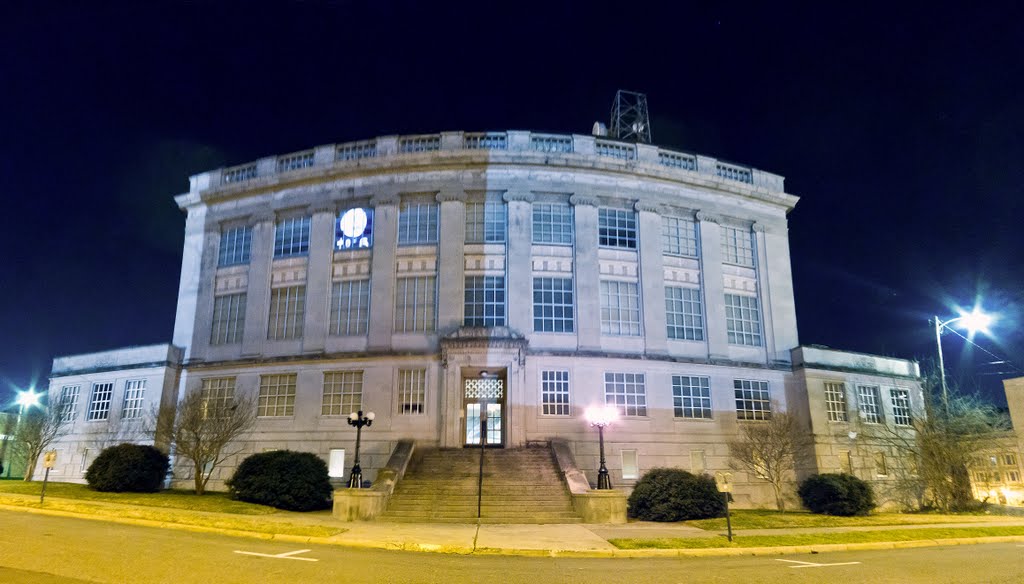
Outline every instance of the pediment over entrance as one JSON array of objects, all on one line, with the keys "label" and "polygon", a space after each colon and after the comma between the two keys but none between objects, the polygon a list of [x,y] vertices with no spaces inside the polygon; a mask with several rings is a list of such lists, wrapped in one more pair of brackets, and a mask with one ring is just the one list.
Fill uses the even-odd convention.
[{"label": "pediment over entrance", "polygon": [[461,327],[439,339],[440,341],[442,366],[447,368],[450,354],[455,353],[475,353],[483,351],[495,351],[503,353],[514,353],[518,360],[519,365],[524,365],[527,349],[528,341],[523,334],[508,327]]}]

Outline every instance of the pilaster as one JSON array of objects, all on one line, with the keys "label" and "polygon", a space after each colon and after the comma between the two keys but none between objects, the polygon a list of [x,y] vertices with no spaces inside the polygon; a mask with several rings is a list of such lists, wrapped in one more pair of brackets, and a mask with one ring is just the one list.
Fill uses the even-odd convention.
[{"label": "pilaster", "polygon": [[757,243],[758,259],[758,275],[759,287],[765,293],[761,303],[763,307],[765,336],[771,339],[771,344],[765,344],[769,361],[791,362],[791,349],[799,345],[788,237],[784,229],[755,222],[753,226]]},{"label": "pilaster", "polygon": [[575,240],[574,253],[576,319],[577,344],[580,350],[600,350],[600,305],[598,243],[598,211],[596,198],[582,195],[573,195],[570,199],[570,204],[574,206],[574,234]]},{"label": "pilaster", "polygon": [[204,242],[201,257],[201,265],[196,302],[195,314],[196,324],[193,331],[190,359],[195,360],[205,359],[210,346],[210,337],[213,318],[217,265],[219,254],[220,232],[218,223],[207,222],[203,237]]},{"label": "pilaster", "polygon": [[642,310],[644,329],[645,352],[649,354],[668,354],[667,339],[661,225],[661,209],[656,205],[638,201],[635,206],[638,216],[639,240],[639,269],[642,294]]},{"label": "pilaster", "polygon": [[271,265],[274,245],[275,216],[271,211],[254,217],[250,256],[246,304],[246,312],[242,351],[243,356],[261,356],[266,338],[269,302]]},{"label": "pilaster", "polygon": [[718,217],[704,212],[698,212],[696,218],[699,224],[701,281],[704,305],[709,359],[723,359],[728,357],[728,338],[727,334],[722,263],[721,235]]},{"label": "pilaster", "polygon": [[205,228],[207,217],[206,206],[189,207],[185,227],[185,233],[177,307],[173,336],[173,344],[184,348],[183,359],[187,360],[191,358],[193,350],[192,345],[194,338],[197,319],[197,307],[202,276],[203,257],[205,245]]},{"label": "pilaster", "polygon": [[334,225],[337,213],[334,203],[323,201],[310,206],[311,221],[306,284],[306,298],[303,337],[303,353],[323,353],[328,332],[331,274],[333,255]]},{"label": "pilaster", "polygon": [[370,290],[371,302],[368,337],[368,349],[373,350],[387,350],[391,348],[391,343],[394,315],[394,301],[399,204],[400,198],[396,195],[383,195],[372,198],[371,204],[374,208],[374,241],[371,262]]},{"label": "pilaster", "polygon": [[[507,255],[506,260],[508,280],[506,286],[506,290],[532,291],[532,267],[531,263],[532,245],[532,203],[535,196],[528,191],[509,191],[504,194],[503,199],[507,204],[508,232]],[[514,330],[525,333],[533,330],[532,317],[532,302],[522,298],[508,298],[508,326]]]},{"label": "pilaster", "polygon": [[443,190],[435,196],[440,205],[438,246],[439,247],[438,290],[438,318],[437,329],[442,335],[462,325],[464,315],[465,257],[465,193],[461,190]]}]

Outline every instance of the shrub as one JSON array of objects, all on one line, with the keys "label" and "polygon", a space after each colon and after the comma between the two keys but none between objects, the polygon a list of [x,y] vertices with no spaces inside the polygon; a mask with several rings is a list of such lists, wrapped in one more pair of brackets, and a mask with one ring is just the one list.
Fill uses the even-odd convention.
[{"label": "shrub", "polygon": [[254,454],[243,460],[227,483],[234,497],[243,501],[267,505],[286,510],[307,511],[328,508],[332,489],[329,480],[327,464],[320,458],[311,453],[283,450]]},{"label": "shrub", "polygon": [[114,492],[154,492],[159,491],[167,474],[169,463],[168,456],[152,446],[126,443],[103,449],[90,466],[85,475],[89,487],[97,491]]},{"label": "shrub", "polygon": [[875,506],[874,497],[870,484],[854,476],[847,474],[819,474],[805,479],[799,486],[798,493],[805,507],[813,513],[840,516],[867,515]]},{"label": "shrub", "polygon": [[641,520],[667,522],[718,517],[725,516],[725,505],[722,493],[718,492],[714,479],[706,475],[696,475],[682,470],[670,468],[655,468],[646,473],[638,482],[628,500],[628,511],[630,516]]}]

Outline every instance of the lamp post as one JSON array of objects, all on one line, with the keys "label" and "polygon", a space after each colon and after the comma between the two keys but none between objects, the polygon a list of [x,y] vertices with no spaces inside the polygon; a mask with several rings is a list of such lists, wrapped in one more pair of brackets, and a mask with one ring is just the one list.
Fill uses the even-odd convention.
[{"label": "lamp post", "polygon": [[348,424],[357,428],[357,435],[354,459],[354,463],[348,484],[348,488],[362,488],[362,478],[359,455],[360,451],[360,447],[361,431],[364,426],[370,427],[376,415],[372,412],[368,412],[364,417],[363,410],[349,414]]},{"label": "lamp post", "polygon": [[977,331],[987,332],[987,328],[992,321],[992,316],[985,314],[976,307],[971,313],[962,312],[959,316],[942,321],[937,315],[933,319],[935,334],[941,390],[944,413],[949,414],[948,388],[946,379],[941,341],[942,330],[956,323],[962,324],[972,335]]},{"label": "lamp post", "polygon": [[597,427],[599,432],[600,464],[598,475],[597,490],[608,490],[612,489],[610,478],[606,465],[603,435],[604,428],[614,422],[618,416],[618,410],[615,406],[609,405],[595,406],[586,409],[585,416],[592,427]]},{"label": "lamp post", "polygon": [[[30,388],[28,391],[18,391],[16,400],[15,401],[18,405],[18,414],[15,423],[15,433],[20,426],[21,420],[26,409],[39,405],[42,393]],[[11,437],[5,431],[2,445],[0,445],[0,462],[6,465],[3,470],[7,478],[10,478],[11,470],[11,466],[10,462],[6,460],[6,455],[9,441]]]}]

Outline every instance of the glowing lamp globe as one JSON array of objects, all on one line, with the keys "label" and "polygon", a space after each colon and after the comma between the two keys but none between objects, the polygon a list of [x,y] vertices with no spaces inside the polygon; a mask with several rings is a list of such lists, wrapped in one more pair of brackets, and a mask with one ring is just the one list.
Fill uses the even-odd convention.
[{"label": "glowing lamp globe", "polygon": [[612,405],[602,405],[600,406],[591,406],[585,410],[585,417],[591,426],[596,426],[605,427],[615,422],[618,417],[618,409]]}]

